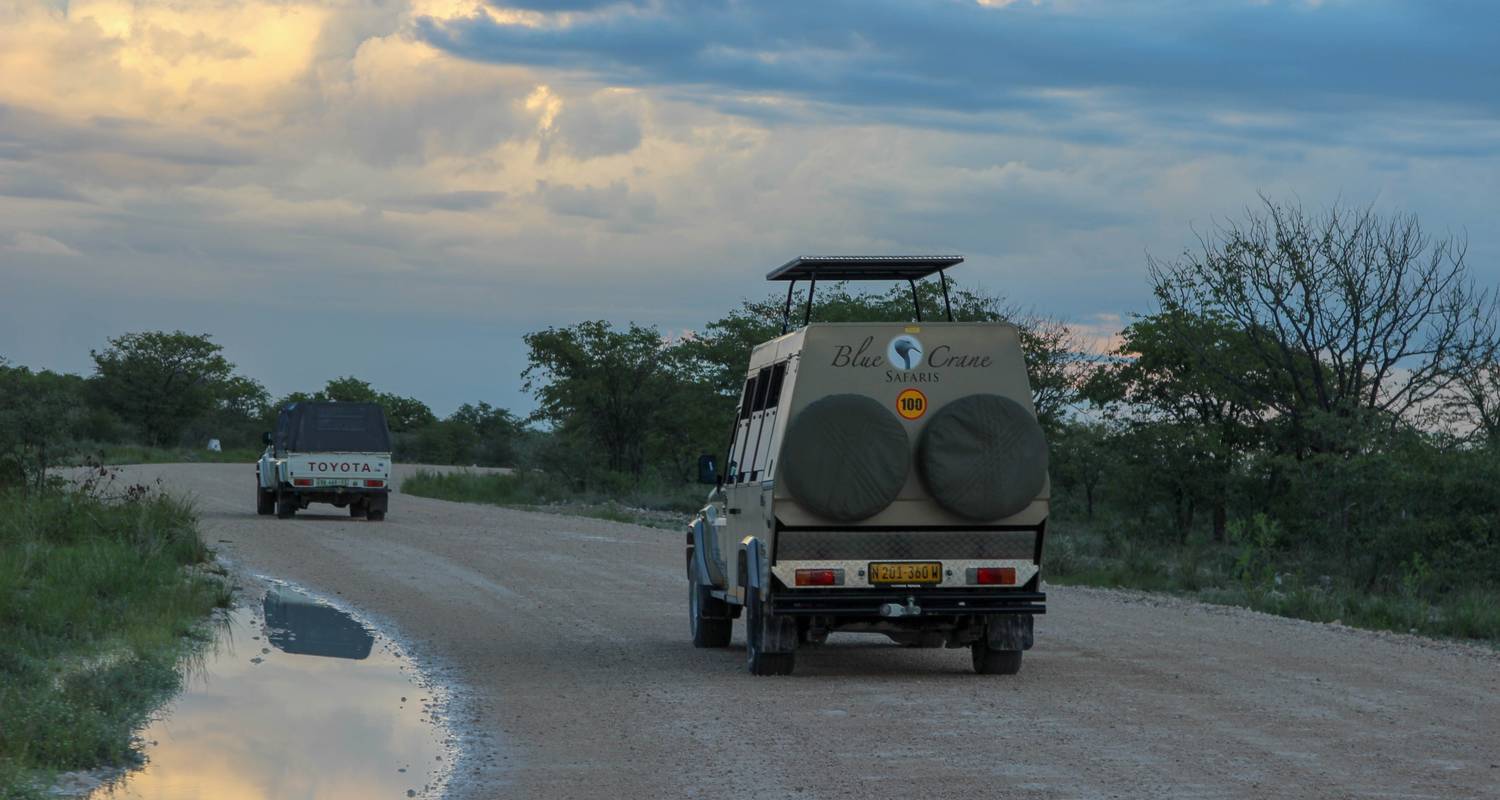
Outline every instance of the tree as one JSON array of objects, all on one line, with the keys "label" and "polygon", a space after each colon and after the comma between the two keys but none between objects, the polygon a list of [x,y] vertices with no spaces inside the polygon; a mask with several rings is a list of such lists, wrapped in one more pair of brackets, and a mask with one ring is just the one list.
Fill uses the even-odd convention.
[{"label": "tree", "polygon": [[77,377],[44,371],[34,373],[23,367],[10,367],[0,358],[0,486],[13,482],[39,490],[44,484],[47,469],[55,452],[68,437],[70,430],[82,414],[81,382]]},{"label": "tree", "polygon": [[437,417],[426,404],[414,398],[378,391],[368,382],[352,376],[345,376],[328,380],[323,389],[311,394],[300,392],[291,393],[278,402],[277,409],[298,402],[347,402],[374,403],[380,405],[385,413],[389,429],[394,433],[403,433],[417,430],[437,422]]},{"label": "tree", "polygon": [[150,445],[174,444],[189,423],[211,409],[233,376],[234,365],[224,358],[221,346],[212,342],[210,335],[191,335],[180,331],[129,333],[109,340],[105,351],[90,351],[96,365],[92,382],[95,395],[101,404],[117,413],[123,420],[138,427]]},{"label": "tree", "polygon": [[1171,452],[1171,461],[1187,464],[1197,475],[1196,487],[1203,489],[1212,508],[1214,539],[1222,542],[1226,536],[1229,483],[1234,465],[1256,441],[1263,408],[1256,402],[1261,382],[1269,379],[1253,354],[1248,337],[1222,318],[1194,316],[1182,311],[1166,311],[1137,319],[1124,330],[1114,361],[1098,368],[1083,386],[1083,394],[1094,404],[1136,426],[1167,423],[1193,435],[1148,437],[1157,453],[1163,453],[1169,444],[1189,449]]},{"label": "tree", "polygon": [[575,437],[579,445],[594,450],[608,471],[642,475],[648,464],[647,447],[653,430],[673,424],[664,413],[670,394],[670,377],[663,338],[655,328],[632,325],[621,331],[604,321],[592,321],[525,334],[524,339],[529,348],[529,365],[523,373],[524,388],[535,395],[539,406],[532,419],[551,423],[562,436]]},{"label": "tree", "polygon": [[[1369,420],[1412,422],[1460,377],[1494,358],[1497,343],[1494,300],[1490,292],[1477,290],[1467,271],[1464,242],[1453,238],[1437,239],[1425,233],[1414,215],[1380,216],[1371,209],[1351,211],[1337,205],[1317,214],[1262,198],[1262,209],[1248,212],[1246,222],[1222,224],[1200,239],[1199,249],[1171,262],[1150,261],[1153,288],[1165,312],[1184,314],[1183,319],[1220,319],[1241,331],[1260,373],[1275,373],[1274,381],[1223,372],[1271,409],[1288,417],[1302,452],[1344,448],[1311,430],[1307,420],[1320,413],[1352,419],[1357,427]],[[1184,348],[1213,346],[1194,342],[1189,329],[1177,332]]]}]

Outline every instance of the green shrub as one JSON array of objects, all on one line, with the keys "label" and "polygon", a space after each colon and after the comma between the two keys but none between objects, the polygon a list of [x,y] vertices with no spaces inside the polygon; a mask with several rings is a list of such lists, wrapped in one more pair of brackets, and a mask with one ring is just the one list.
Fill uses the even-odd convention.
[{"label": "green shrub", "polygon": [[0,637],[7,643],[0,651],[0,796],[20,795],[53,771],[131,763],[130,735],[148,712],[178,686],[180,661],[201,636],[204,617],[214,608],[229,605],[228,586],[197,567],[212,558],[197,532],[194,511],[183,501],[134,487],[118,498],[106,499],[84,491],[0,492],[0,564]]}]

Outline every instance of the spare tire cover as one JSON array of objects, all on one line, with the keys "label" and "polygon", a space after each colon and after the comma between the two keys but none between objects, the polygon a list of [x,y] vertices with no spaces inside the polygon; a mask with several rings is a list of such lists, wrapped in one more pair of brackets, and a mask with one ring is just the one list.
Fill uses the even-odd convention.
[{"label": "spare tire cover", "polygon": [[817,400],[802,409],[787,427],[781,457],[781,479],[799,503],[818,515],[841,521],[858,521],[869,517],[888,507],[904,486],[910,469],[911,449],[903,424],[880,403],[868,397],[854,394],[835,394]]},{"label": "spare tire cover", "polygon": [[922,436],[918,457],[920,472],[929,492],[941,506],[960,516],[977,521],[1005,518],[1021,511],[1041,492],[1047,476],[1048,456],[1046,440],[1036,418],[1015,400],[992,394],[974,394],[948,404],[930,419]]}]

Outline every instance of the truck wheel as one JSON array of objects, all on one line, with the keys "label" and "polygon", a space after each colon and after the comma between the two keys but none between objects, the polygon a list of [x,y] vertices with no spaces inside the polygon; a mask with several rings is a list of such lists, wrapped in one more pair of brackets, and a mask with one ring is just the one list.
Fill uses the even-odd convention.
[{"label": "truck wheel", "polygon": [[387,512],[383,509],[377,510],[372,509],[367,511],[365,516],[370,521],[375,522],[384,521]]},{"label": "truck wheel", "polygon": [[278,493],[276,496],[276,505],[275,509],[276,515],[279,519],[287,519],[293,517],[297,510],[297,504],[296,495],[289,493]]},{"label": "truck wheel", "polygon": [[352,502],[348,507],[349,514],[351,518],[358,518],[366,516],[367,512],[367,508],[364,504],[357,502]]},{"label": "truck wheel", "polygon": [[257,502],[257,514],[264,516],[273,514],[275,511],[275,505],[276,497],[274,492],[268,491],[263,489],[257,484],[256,494]]},{"label": "truck wheel", "polygon": [[973,668],[977,674],[987,674],[1014,675],[1020,671],[1024,651],[1018,650],[998,650],[990,649],[985,641],[979,641],[971,645]]},{"label": "truck wheel", "polygon": [[708,587],[689,580],[689,605],[690,627],[693,645],[699,648],[722,648],[729,645],[732,635],[732,621],[729,617],[729,610],[726,603],[712,596]]},{"label": "truck wheel", "polygon": [[763,650],[763,642],[767,620],[763,605],[759,596],[759,590],[753,587],[746,587],[746,632],[748,663],[749,672],[756,676],[779,675],[788,675],[792,673],[795,665],[795,653],[768,653]]}]

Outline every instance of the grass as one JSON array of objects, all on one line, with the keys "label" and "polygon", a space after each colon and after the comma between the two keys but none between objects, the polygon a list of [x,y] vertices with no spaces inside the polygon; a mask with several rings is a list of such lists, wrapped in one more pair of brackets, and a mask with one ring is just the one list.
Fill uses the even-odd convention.
[{"label": "grass", "polygon": [[218,452],[202,449],[153,447],[138,445],[105,445],[82,451],[78,454],[78,464],[95,461],[112,466],[135,464],[183,463],[253,463],[260,458],[263,450],[247,448],[228,449]]},{"label": "grass", "polygon": [[1245,607],[1272,614],[1320,622],[1338,622],[1349,626],[1500,644],[1500,588],[1490,586],[1456,587],[1440,593],[1423,593],[1407,590],[1380,592],[1352,585],[1330,566],[1327,574],[1284,556],[1282,563],[1241,543],[1216,544],[1197,537],[1183,544],[1151,544],[1108,535],[1090,526],[1054,520],[1045,544],[1044,575],[1050,583],[1161,592],[1216,604]]},{"label": "grass", "polygon": [[402,482],[401,489],[403,493],[443,500],[487,504],[529,510],[589,517],[669,529],[679,529],[686,523],[687,517],[702,507],[707,492],[695,484],[665,485],[650,480],[637,482],[617,476],[609,478],[610,488],[577,489],[554,477],[535,471],[521,471],[509,474],[479,473],[462,471],[442,472],[420,470]]},{"label": "grass", "polygon": [[230,605],[229,586],[206,568],[212,555],[199,536],[193,509],[183,501],[134,487],[119,498],[104,498],[91,491],[54,489],[29,495],[10,489],[0,495],[0,607],[0,793],[1,798],[41,797],[56,772],[135,763],[130,737],[149,713],[179,687],[184,662],[206,638],[205,619],[214,608]]}]

